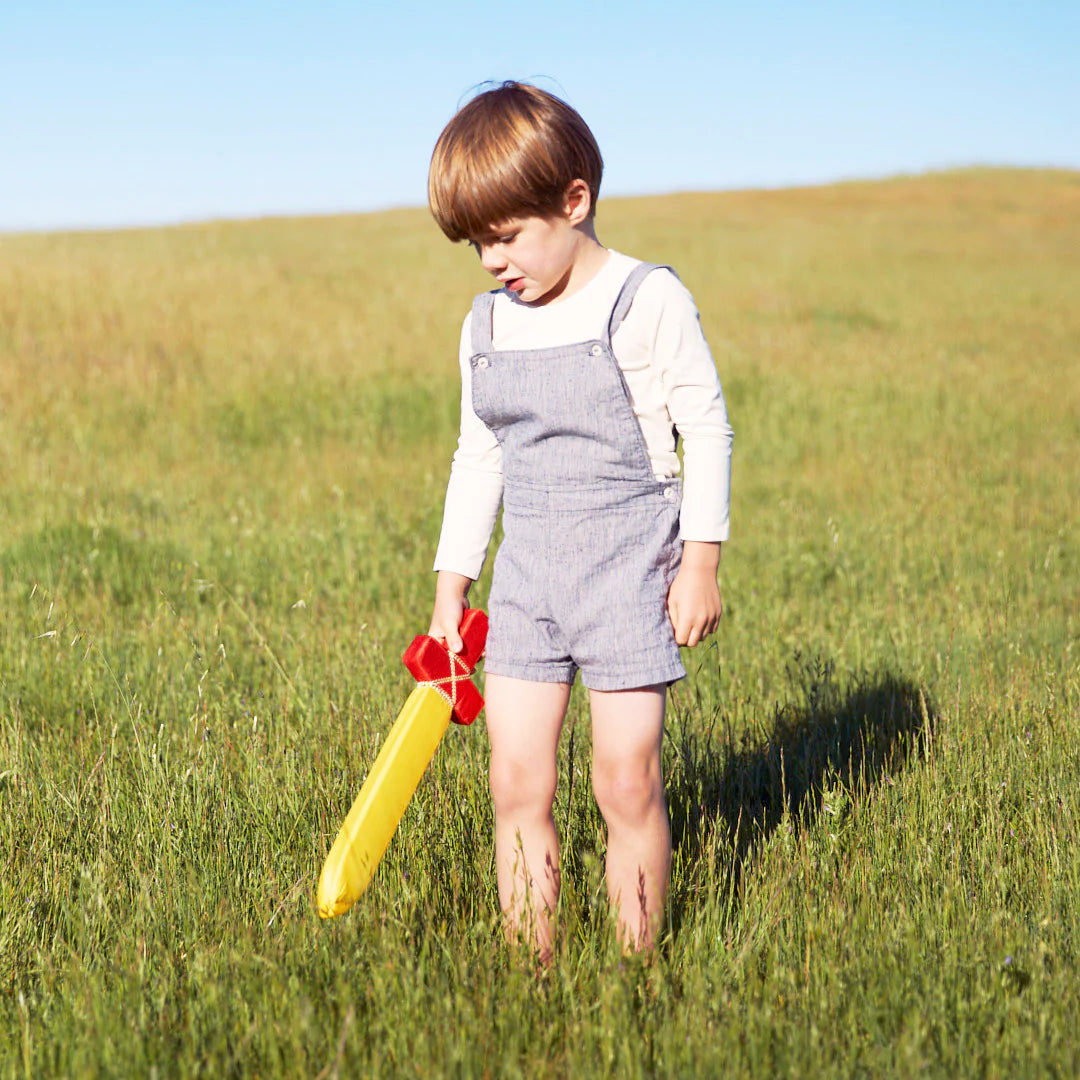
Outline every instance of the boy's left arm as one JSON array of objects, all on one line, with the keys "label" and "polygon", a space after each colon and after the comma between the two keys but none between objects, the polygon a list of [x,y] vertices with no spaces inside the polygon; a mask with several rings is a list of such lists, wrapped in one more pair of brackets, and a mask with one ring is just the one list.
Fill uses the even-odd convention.
[{"label": "boy's left arm", "polygon": [[653,326],[650,354],[664,392],[668,413],[683,442],[683,499],[680,517],[680,533],[683,540],[682,562],[668,593],[668,611],[677,643],[692,646],[717,630],[723,607],[717,577],[722,543],[728,536],[731,449],[733,438],[720,381],[691,295],[674,275],[661,272],[647,278],[638,293],[649,298],[640,306],[644,324]]},{"label": "boy's left arm", "polygon": [[721,548],[721,542],[685,541],[680,568],[669,590],[667,602],[669,616],[674,630],[676,642],[680,645],[694,646],[706,636],[717,630],[722,612],[722,600],[717,577]]}]

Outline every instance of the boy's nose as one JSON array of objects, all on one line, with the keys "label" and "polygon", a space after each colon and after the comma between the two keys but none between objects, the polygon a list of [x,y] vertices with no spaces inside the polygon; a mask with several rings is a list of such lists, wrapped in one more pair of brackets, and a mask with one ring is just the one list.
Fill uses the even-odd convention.
[{"label": "boy's nose", "polygon": [[507,259],[497,251],[494,246],[486,246],[481,249],[480,255],[482,267],[489,273],[496,276],[504,270],[508,264]]}]

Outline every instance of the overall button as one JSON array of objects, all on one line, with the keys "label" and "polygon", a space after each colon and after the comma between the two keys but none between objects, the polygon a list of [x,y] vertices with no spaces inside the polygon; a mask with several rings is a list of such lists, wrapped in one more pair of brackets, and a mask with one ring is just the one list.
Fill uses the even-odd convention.
[{"label": "overall button", "polygon": [[476,367],[480,369],[487,369],[489,365],[489,359],[485,356],[479,356],[476,361]]},{"label": "overall button", "polygon": [[663,490],[663,496],[667,501],[672,502],[676,500],[677,494],[674,488],[668,487]]},{"label": "overall button", "polygon": [[602,346],[598,344],[594,344],[591,349],[591,354],[595,357],[602,355],[603,351]]}]

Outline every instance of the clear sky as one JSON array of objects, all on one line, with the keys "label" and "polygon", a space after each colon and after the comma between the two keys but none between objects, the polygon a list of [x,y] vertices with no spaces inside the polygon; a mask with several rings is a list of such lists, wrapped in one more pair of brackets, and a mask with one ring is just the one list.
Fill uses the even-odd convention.
[{"label": "clear sky", "polygon": [[0,0],[0,230],[163,223],[217,217],[353,211],[424,203],[429,150],[445,122],[478,82],[513,77],[538,81],[578,107],[596,134],[607,163],[603,193],[624,194],[809,183],[973,164],[1080,165],[1080,1],[912,0],[887,4],[753,0],[501,3],[442,0],[280,3],[243,0]]}]

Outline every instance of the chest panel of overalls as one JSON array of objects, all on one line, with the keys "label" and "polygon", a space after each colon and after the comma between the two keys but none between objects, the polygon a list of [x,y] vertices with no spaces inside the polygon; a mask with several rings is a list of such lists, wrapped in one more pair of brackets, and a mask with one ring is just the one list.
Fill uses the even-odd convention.
[{"label": "chest panel of overalls", "polygon": [[492,430],[503,449],[504,480],[507,487],[601,488],[614,483],[653,480],[652,468],[640,423],[633,412],[629,391],[612,349],[611,340],[629,310],[640,284],[656,265],[638,264],[626,279],[605,321],[603,337],[559,347],[527,350],[494,350],[492,341],[494,293],[478,296],[473,308],[472,405],[477,416]]},{"label": "chest panel of overalls", "polygon": [[589,485],[649,478],[651,471],[639,425],[633,413],[624,380],[610,351],[599,341],[591,341],[553,349],[481,353],[473,359],[473,408],[479,418],[493,431],[502,446],[505,482],[510,485],[526,484],[550,487]]}]

